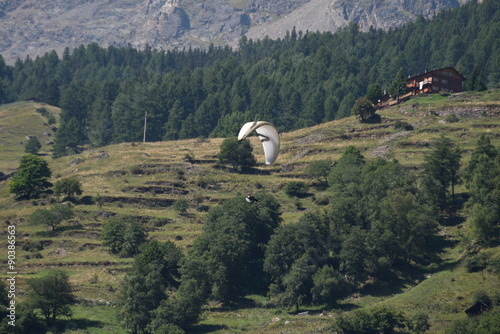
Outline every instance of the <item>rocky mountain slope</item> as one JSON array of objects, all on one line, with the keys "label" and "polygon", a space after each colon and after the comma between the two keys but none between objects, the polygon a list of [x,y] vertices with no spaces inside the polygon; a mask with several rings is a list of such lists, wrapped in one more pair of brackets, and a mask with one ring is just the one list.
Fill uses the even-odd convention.
[{"label": "rocky mountain slope", "polygon": [[0,53],[8,64],[12,64],[18,58],[35,57],[55,49],[60,55],[66,47],[72,48],[94,42],[104,45],[122,46],[129,44],[142,49],[147,44],[155,48],[192,47],[205,47],[212,43],[217,45],[228,44],[235,47],[240,37],[246,34],[249,38],[258,39],[268,36],[273,39],[284,36],[295,27],[299,31],[334,31],[352,21],[357,22],[364,31],[371,26],[387,29],[398,26],[421,15],[428,17],[445,8],[454,8],[469,0],[281,0],[274,1],[254,0],[105,0],[1,0],[0,5]]}]

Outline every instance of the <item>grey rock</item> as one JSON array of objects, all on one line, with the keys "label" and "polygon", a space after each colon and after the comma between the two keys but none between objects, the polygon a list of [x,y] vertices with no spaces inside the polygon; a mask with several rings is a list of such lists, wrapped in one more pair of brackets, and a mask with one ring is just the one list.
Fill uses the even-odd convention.
[{"label": "grey rock", "polygon": [[219,45],[226,44],[236,47],[242,35],[255,39],[283,37],[295,27],[297,31],[334,31],[354,20],[364,32],[371,27],[388,29],[416,19],[420,15],[429,18],[442,9],[456,7],[470,0],[367,0],[250,0],[243,2],[216,0],[84,0],[9,0],[0,2],[0,51],[7,64],[13,64],[17,58],[25,59],[28,54],[32,59],[54,50],[61,56],[66,46],[71,50],[83,44],[97,43],[102,46],[125,46],[129,44],[142,50],[147,45],[154,48],[208,47],[208,41]]}]

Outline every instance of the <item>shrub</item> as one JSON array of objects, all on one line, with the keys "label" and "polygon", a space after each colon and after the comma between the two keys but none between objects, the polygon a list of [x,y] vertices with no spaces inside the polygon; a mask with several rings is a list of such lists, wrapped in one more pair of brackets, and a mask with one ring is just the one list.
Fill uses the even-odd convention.
[{"label": "shrub", "polygon": [[487,264],[487,255],[484,253],[480,253],[476,255],[469,258],[465,260],[464,265],[468,272],[473,272],[481,270],[485,268]]},{"label": "shrub", "polygon": [[38,259],[43,258],[42,254],[40,252],[36,251],[32,251],[31,253],[30,251],[30,254],[25,255],[25,258],[28,259]]},{"label": "shrub", "polygon": [[179,199],[174,203],[173,208],[177,211],[182,215],[186,214],[188,207],[189,207],[188,202],[186,199]]},{"label": "shrub", "polygon": [[48,118],[48,124],[51,125],[56,123],[56,119],[54,115],[51,114]]},{"label": "shrub", "polygon": [[405,130],[409,131],[413,130],[413,126],[410,124],[406,122],[399,120],[397,120],[394,125],[394,128],[397,130]]},{"label": "shrub", "polygon": [[314,201],[316,204],[321,205],[328,205],[329,203],[329,197],[325,194],[315,194]]},{"label": "shrub", "polygon": [[42,107],[35,110],[40,113],[42,116],[47,117],[49,116],[49,112],[48,111],[45,107]]},{"label": "shrub", "polygon": [[492,305],[492,300],[491,298],[486,291],[482,290],[477,290],[479,291],[475,291],[473,295],[473,299],[472,303],[473,305],[479,302],[482,302],[487,305],[490,306]]},{"label": "shrub", "polygon": [[23,244],[22,249],[26,251],[38,251],[43,250],[43,243],[40,241],[33,241],[29,240],[25,243]]},{"label": "shrub", "polygon": [[405,326],[406,320],[402,312],[386,307],[382,307],[367,311],[363,309],[355,311],[351,314],[347,316],[341,315],[337,320],[334,326],[336,326],[338,330],[344,333],[394,333],[396,328],[403,329]]},{"label": "shrub", "polygon": [[131,169],[132,176],[133,175],[140,175],[144,174],[144,170],[139,166],[133,166]]},{"label": "shrub", "polygon": [[452,113],[448,115],[447,115],[444,120],[448,123],[452,123],[457,122],[459,121],[458,116],[457,118],[456,114]]},{"label": "shrub", "polygon": [[300,197],[305,197],[308,195],[307,190],[308,192],[308,187],[304,182],[300,181],[292,181],[287,184],[285,188],[285,192],[288,196],[293,197],[291,196]]}]

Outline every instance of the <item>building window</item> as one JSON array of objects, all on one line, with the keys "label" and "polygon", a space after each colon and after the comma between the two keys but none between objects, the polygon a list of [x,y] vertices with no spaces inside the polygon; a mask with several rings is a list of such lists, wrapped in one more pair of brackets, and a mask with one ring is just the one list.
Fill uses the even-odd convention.
[{"label": "building window", "polygon": [[442,83],[445,84],[449,83],[448,82],[448,80],[446,79],[442,79]]},{"label": "building window", "polygon": [[433,91],[439,91],[439,87],[434,85],[433,86]]},{"label": "building window", "polygon": [[435,82],[439,82],[439,78],[435,77],[433,77],[433,81]]},{"label": "building window", "polygon": [[448,75],[448,72],[447,71],[443,71],[444,76],[445,75]]}]

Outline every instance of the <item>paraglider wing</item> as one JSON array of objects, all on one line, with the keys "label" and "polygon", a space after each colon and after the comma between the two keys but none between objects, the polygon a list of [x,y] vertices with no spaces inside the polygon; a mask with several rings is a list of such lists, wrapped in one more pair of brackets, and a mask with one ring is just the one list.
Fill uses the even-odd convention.
[{"label": "paraglider wing", "polygon": [[279,152],[280,142],[279,134],[275,128],[271,123],[263,121],[257,121],[253,122],[249,122],[244,124],[240,130],[238,137],[238,140],[242,140],[246,138],[254,131],[258,134],[263,146],[266,161],[266,165],[270,165],[275,161],[277,157]]}]

